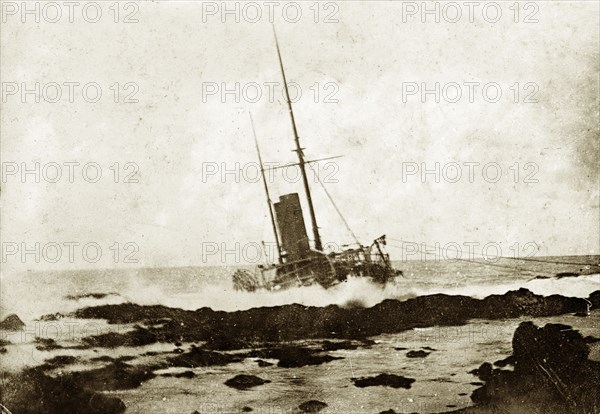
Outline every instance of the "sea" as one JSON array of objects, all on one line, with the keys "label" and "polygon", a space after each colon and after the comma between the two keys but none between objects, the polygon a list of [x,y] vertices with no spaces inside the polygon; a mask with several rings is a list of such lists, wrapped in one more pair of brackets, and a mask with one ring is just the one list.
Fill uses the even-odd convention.
[{"label": "sea", "polygon": [[[2,338],[11,342],[2,358],[2,371],[12,371],[43,364],[45,360],[60,355],[74,355],[78,362],[62,369],[67,370],[84,370],[102,367],[100,356],[132,356],[131,364],[147,364],[152,356],[142,356],[149,351],[162,352],[174,350],[173,344],[156,344],[139,347],[76,349],[82,337],[111,331],[123,332],[134,327],[126,325],[109,325],[105,321],[62,318],[51,322],[41,316],[51,314],[67,315],[80,308],[105,304],[133,303],[143,305],[160,305],[192,310],[207,306],[215,310],[231,311],[296,303],[311,306],[372,306],[386,299],[404,300],[424,295],[441,293],[479,298],[523,288],[542,295],[558,294],[584,298],[600,288],[600,256],[559,256],[520,260],[501,258],[492,262],[472,261],[395,261],[394,266],[404,272],[394,282],[382,287],[360,278],[352,278],[327,290],[319,286],[300,287],[276,292],[242,292],[234,290],[230,277],[239,266],[124,269],[31,272],[2,276],[0,295],[0,319],[14,313],[27,325],[21,332],[3,332]],[[435,413],[446,412],[473,405],[469,395],[480,385],[478,378],[468,372],[485,362],[493,362],[508,357],[512,350],[512,334],[520,322],[529,319],[539,325],[552,322],[570,325],[585,335],[600,336],[600,310],[593,310],[588,318],[570,315],[542,318],[516,318],[504,320],[473,319],[463,326],[419,328],[396,334],[386,334],[371,338],[376,344],[365,349],[331,351],[330,355],[343,357],[321,365],[298,368],[259,367],[252,359],[217,367],[194,368],[194,378],[158,376],[133,389],[106,392],[122,399],[127,407],[126,413],[237,413],[250,406],[255,413],[296,413],[299,405],[308,400],[319,400],[329,404],[321,413],[377,413],[391,409],[398,413]],[[382,373],[402,375],[416,380],[410,389],[383,387],[356,388],[351,378],[377,375]],[[227,379],[241,373],[255,375],[272,382],[242,392],[224,385]],[[58,344],[74,348],[41,351],[35,348],[35,338],[53,338]],[[407,358],[407,350],[423,350],[431,352],[426,358]],[[600,359],[600,350],[595,348],[590,357]],[[316,341],[299,341],[298,345],[311,346]],[[156,373],[177,373],[178,368]]]}]

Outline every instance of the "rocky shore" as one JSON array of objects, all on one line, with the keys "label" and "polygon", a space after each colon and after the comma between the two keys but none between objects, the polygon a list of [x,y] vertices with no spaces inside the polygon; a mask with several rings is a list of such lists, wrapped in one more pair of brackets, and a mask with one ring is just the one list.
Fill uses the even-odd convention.
[{"label": "rocky shore", "polygon": [[111,324],[138,324],[133,331],[120,334],[113,332],[84,338],[84,343],[91,347],[139,346],[160,342],[206,342],[206,348],[225,350],[252,348],[267,343],[278,343],[306,339],[336,338],[341,339],[362,339],[387,333],[396,333],[420,327],[464,325],[470,319],[505,319],[525,316],[538,317],[587,312],[591,304],[595,308],[600,306],[600,290],[591,294],[588,300],[558,295],[546,296],[536,295],[525,288],[500,295],[492,295],[482,299],[441,294],[418,297],[404,301],[386,300],[370,308],[345,308],[334,305],[323,307],[309,307],[296,304],[272,307],[265,307],[233,312],[216,311],[206,308],[190,311],[159,306],[144,306],[132,304],[107,305],[81,309],[70,316],[88,319],[105,319]]},{"label": "rocky shore", "polygon": [[[136,357],[96,357],[104,366],[84,371],[61,371],[63,366],[84,362],[73,356],[55,356],[46,360],[43,365],[3,377],[1,402],[14,413],[56,413],[73,412],[106,414],[124,412],[125,406],[121,400],[102,392],[135,388],[160,375],[195,381],[194,367],[221,366],[251,359],[260,367],[283,369],[325,364],[340,358],[329,353],[340,349],[351,350],[373,346],[372,337],[388,333],[396,333],[418,327],[461,325],[472,319],[503,319],[526,316],[537,317],[587,313],[589,306],[600,309],[600,291],[594,292],[587,300],[556,295],[546,297],[521,289],[501,295],[493,295],[480,300],[464,296],[430,295],[404,301],[388,300],[370,308],[316,307],[289,305],[227,313],[204,308],[193,311],[157,306],[143,306],[132,304],[109,305],[80,309],[69,317],[105,319],[112,324],[136,324],[134,330],[121,333],[113,332],[83,338],[77,349],[131,347],[156,343],[172,343],[175,348],[170,352],[153,352],[154,362],[145,364],[131,363]],[[587,358],[590,344],[597,340],[589,337],[585,338],[565,325],[549,325],[539,329],[531,323],[524,323],[514,332],[513,355],[506,360],[483,364],[475,373],[483,385],[471,395],[476,406],[458,412],[467,413],[519,413],[527,410],[536,413],[535,406],[548,408],[543,413],[599,412],[600,404],[595,392],[599,385],[600,365]],[[389,373],[382,373],[375,376],[352,378],[348,385],[366,389],[370,387],[409,388],[418,380]],[[271,381],[268,374],[259,376],[237,375],[226,380],[225,385],[242,390],[264,386]],[[417,351],[407,349],[407,358],[425,358],[436,349],[428,347]],[[327,406],[327,401],[308,401],[302,411],[320,410]],[[58,343],[44,344],[42,350],[62,348]],[[299,340],[313,340],[310,345],[294,343]],[[159,374],[163,369],[177,369],[171,373]],[[48,315],[44,319],[57,319],[62,315]],[[499,368],[513,366],[514,370]]]},{"label": "rocky shore", "polygon": [[474,391],[471,397],[476,406],[456,411],[454,413],[471,414],[495,413],[500,414],[525,413],[566,414],[592,414],[600,412],[600,362],[589,360],[589,344],[600,341],[598,338],[584,337],[569,326],[560,324],[548,324],[541,328],[530,322],[522,322],[516,330],[513,337],[513,354],[506,360],[496,362],[495,366],[513,366],[512,370],[494,368],[491,363],[485,363],[473,373],[486,383]]}]

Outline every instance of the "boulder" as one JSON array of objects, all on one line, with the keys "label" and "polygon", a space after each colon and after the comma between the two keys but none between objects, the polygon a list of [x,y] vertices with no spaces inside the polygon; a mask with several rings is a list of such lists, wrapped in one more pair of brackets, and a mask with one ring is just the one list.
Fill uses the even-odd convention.
[{"label": "boulder", "polygon": [[10,314],[12,315],[7,316],[4,320],[0,322],[0,330],[17,331],[21,330],[25,327],[25,323],[15,314]]}]

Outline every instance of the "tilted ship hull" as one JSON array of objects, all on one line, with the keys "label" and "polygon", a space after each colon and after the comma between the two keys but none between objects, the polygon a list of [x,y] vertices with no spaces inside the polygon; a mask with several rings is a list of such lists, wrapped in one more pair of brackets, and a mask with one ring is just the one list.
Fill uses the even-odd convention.
[{"label": "tilted ship hull", "polygon": [[280,264],[259,266],[252,271],[244,270],[237,270],[233,276],[234,287],[238,290],[255,291],[260,289],[277,290],[317,284],[326,289],[346,280],[349,277],[362,277],[367,278],[376,283],[384,285],[402,273],[393,268],[390,262],[389,255],[383,251],[385,244],[385,236],[378,238],[369,246],[362,246],[328,254],[310,249],[298,193],[292,193],[281,196],[280,201],[274,205],[277,224],[281,240],[280,251]]}]

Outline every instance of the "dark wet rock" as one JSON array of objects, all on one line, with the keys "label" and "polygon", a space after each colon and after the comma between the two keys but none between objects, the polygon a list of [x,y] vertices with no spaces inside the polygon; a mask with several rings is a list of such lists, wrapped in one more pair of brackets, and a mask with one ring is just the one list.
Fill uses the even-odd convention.
[{"label": "dark wet rock", "polygon": [[4,320],[0,322],[0,330],[14,331],[18,331],[23,329],[25,326],[24,322],[15,314],[10,314],[12,315],[7,316]]},{"label": "dark wet rock", "polygon": [[457,395],[462,396],[466,396],[469,394],[467,393],[460,393]]},{"label": "dark wet rock", "polygon": [[235,388],[240,390],[244,390],[261,385],[268,383],[271,381],[262,379],[256,376],[252,375],[239,374],[232,378],[227,380],[224,384],[230,387]]},{"label": "dark wet rock", "polygon": [[470,382],[470,385],[479,386],[481,386],[485,384],[482,382],[476,381],[474,382]]},{"label": "dark wet rock", "polygon": [[378,414],[398,414],[397,412],[392,409],[388,409],[390,410],[382,411]]},{"label": "dark wet rock", "polygon": [[437,351],[437,349],[427,346],[423,347],[420,349],[431,351]]},{"label": "dark wet rock", "polygon": [[52,314],[46,314],[39,318],[40,321],[56,321],[63,318],[65,316],[61,313],[57,313],[59,312]]},{"label": "dark wet rock", "polygon": [[138,388],[145,381],[157,377],[152,371],[161,367],[159,366],[132,366],[119,361],[115,362],[102,368],[86,371],[74,372],[68,375],[87,389],[92,389],[98,391],[109,391]]},{"label": "dark wet rock", "polygon": [[397,351],[401,351],[406,350],[409,348],[403,347],[397,347],[393,348]]},{"label": "dark wet rock", "polygon": [[121,346],[142,346],[159,342],[159,338],[156,333],[136,325],[135,330],[121,334],[114,332],[110,332],[103,334],[83,338],[82,340],[84,344],[90,347],[100,347],[113,348]]},{"label": "dark wet rock", "polygon": [[538,275],[531,279],[534,280],[540,280],[549,279],[552,277],[548,276],[542,275]]},{"label": "dark wet rock", "polygon": [[160,375],[164,377],[183,378],[191,378],[195,377],[195,373],[192,371],[188,371],[190,370],[179,373],[165,373]]},{"label": "dark wet rock", "polygon": [[560,324],[547,324],[542,329],[530,322],[522,322],[513,335],[513,356],[514,370],[493,369],[484,386],[474,391],[471,398],[478,406],[465,412],[473,413],[494,412],[536,412],[538,407],[544,407],[544,412],[569,414],[598,412],[600,405],[600,394],[596,393],[600,386],[600,362],[588,360],[589,348],[583,336],[569,326]]},{"label": "dark wet rock", "polygon": [[8,352],[8,350],[6,348],[2,347],[0,347],[0,354],[4,354]]},{"label": "dark wet rock", "polygon": [[242,409],[242,412],[252,412],[253,410],[252,408],[248,406],[244,406]]},{"label": "dark wet rock", "polygon": [[298,406],[298,407],[302,412],[309,413],[315,413],[319,412],[328,406],[326,403],[316,400],[310,400],[308,401],[303,403]]},{"label": "dark wet rock", "polygon": [[7,340],[1,339],[0,337],[0,347],[5,347],[3,346],[11,345],[11,342]]},{"label": "dark wet rock", "polygon": [[277,367],[290,368],[302,367],[310,365],[319,365],[343,358],[339,357],[335,357],[324,353],[324,355],[307,348],[297,347],[284,347],[280,348],[277,348],[266,351],[267,353],[264,357],[271,359],[278,359]]},{"label": "dark wet rock", "polygon": [[580,276],[580,273],[568,272],[563,272],[561,273],[557,273],[555,276],[557,279],[569,277],[576,277]]},{"label": "dark wet rock", "polygon": [[50,338],[46,338],[36,337],[35,340],[35,347],[37,350],[44,351],[49,351],[62,348],[62,346],[58,345],[54,339]]},{"label": "dark wet rock", "polygon": [[220,366],[235,362],[239,362],[243,359],[239,357],[218,352],[201,349],[201,348],[194,347],[188,352],[168,359],[168,365],[176,367],[192,367],[190,368],[206,366]]},{"label": "dark wet rock", "polygon": [[483,381],[487,381],[491,378],[493,370],[493,368],[492,364],[485,362],[478,368],[471,371],[469,372],[472,374],[476,376]]},{"label": "dark wet rock", "polygon": [[40,368],[28,368],[18,374],[6,374],[3,379],[2,390],[0,397],[2,405],[10,408],[11,412],[21,414],[53,414],[76,413],[103,414],[116,414],[125,412],[125,404],[118,398],[85,389],[80,382],[68,376],[62,376],[55,378],[45,375]]},{"label": "dark wet rock", "polygon": [[178,341],[177,340],[174,344],[175,346],[179,348],[182,347],[182,343]]},{"label": "dark wet rock", "polygon": [[600,308],[600,290],[597,290],[592,293],[591,293],[589,297],[589,301],[591,302],[592,306],[593,309],[597,309]]},{"label": "dark wet rock", "polygon": [[419,350],[415,351],[410,351],[405,355],[409,358],[423,358],[427,357],[430,353],[431,352],[421,351],[423,350]]},{"label": "dark wet rock", "polygon": [[357,378],[352,379],[354,385],[361,388],[373,386],[388,386],[394,388],[403,388],[410,389],[413,382],[415,382],[415,379],[404,377],[399,375],[391,374],[380,374],[374,377],[364,377],[356,379]]},{"label": "dark wet rock", "polygon": [[321,347],[324,351],[347,350],[353,350],[358,349],[359,345],[350,341],[335,341],[337,342],[332,341],[324,340]]},{"label": "dark wet rock", "polygon": [[505,367],[509,365],[514,365],[514,358],[511,356],[508,357],[504,359],[495,361],[494,364],[496,366],[501,368]]},{"label": "dark wet rock", "polygon": [[259,367],[266,367],[274,365],[274,364],[267,361],[265,361],[260,359],[256,361]]},{"label": "dark wet rock", "polygon": [[274,359],[278,360],[277,367],[290,368],[302,367],[310,365],[319,365],[343,358],[341,357],[335,357],[324,353],[319,349],[313,349],[309,348],[285,345],[281,347],[272,347],[252,350],[239,356],[246,358]]},{"label": "dark wet rock", "polygon": [[46,360],[44,365],[49,368],[55,368],[62,367],[68,365],[73,364],[78,361],[78,358],[74,356],[68,355],[60,355]]},{"label": "dark wet rock", "polygon": [[377,342],[374,340],[366,338],[357,338],[360,342],[363,347],[368,348],[373,347],[371,346],[376,345]]},{"label": "dark wet rock", "polygon": [[206,348],[221,350],[253,348],[262,343],[277,343],[305,339],[353,339],[360,340],[387,333],[397,333],[418,327],[462,325],[475,318],[492,320],[528,316],[540,317],[579,312],[587,309],[588,303],[587,299],[566,297],[558,295],[546,296],[536,295],[526,289],[520,289],[501,295],[492,295],[480,300],[471,297],[440,294],[421,296],[404,301],[386,300],[370,308],[344,308],[333,305],[322,307],[311,307],[295,304],[281,306],[256,308],[234,312],[214,311],[208,308],[190,311],[159,306],[145,306],[130,304],[106,305],[81,309],[74,313],[74,317],[106,319],[111,323],[146,323],[160,320],[164,323],[146,328],[139,327],[133,332],[107,334],[86,338],[94,346],[133,346],[155,342],[187,342],[206,341]]},{"label": "dark wet rock", "polygon": [[156,351],[148,351],[142,355],[147,356],[155,356],[160,354],[160,352]]}]

